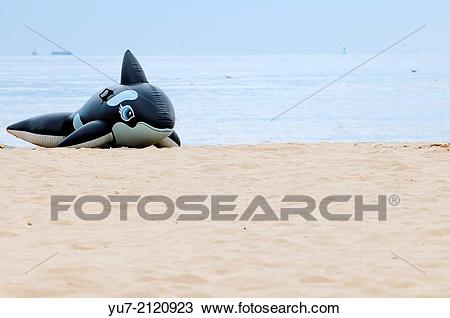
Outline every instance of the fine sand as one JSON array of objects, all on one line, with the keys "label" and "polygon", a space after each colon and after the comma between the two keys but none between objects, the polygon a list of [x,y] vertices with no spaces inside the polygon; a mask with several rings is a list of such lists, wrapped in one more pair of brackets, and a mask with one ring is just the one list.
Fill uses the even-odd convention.
[{"label": "fine sand", "polygon": [[[0,296],[38,297],[129,296],[154,297],[188,296],[197,297],[368,297],[450,296],[450,146],[446,144],[284,144],[214,147],[189,147],[178,149],[104,150],[82,149],[0,149],[1,202],[0,225]],[[177,221],[178,209],[173,217],[165,221],[146,221],[138,216],[135,203],[130,205],[128,221],[119,221],[119,204],[113,204],[111,216],[103,221],[82,221],[75,216],[72,208],[61,214],[59,221],[50,221],[50,195],[166,195],[174,199],[181,195],[239,195],[236,212],[242,213],[255,195],[264,195],[277,214],[281,207],[292,207],[297,205],[280,202],[284,195],[310,195],[318,201],[331,194],[363,194],[369,203],[374,203],[379,195],[400,195],[400,206],[388,206],[387,221],[379,221],[374,213],[369,213],[363,222],[350,221],[340,222],[325,220],[316,209],[313,214],[319,221],[310,223],[298,216],[291,216],[290,222],[270,221]],[[353,200],[335,205],[333,211],[352,211]],[[99,211],[98,206],[89,206],[89,211]]]}]

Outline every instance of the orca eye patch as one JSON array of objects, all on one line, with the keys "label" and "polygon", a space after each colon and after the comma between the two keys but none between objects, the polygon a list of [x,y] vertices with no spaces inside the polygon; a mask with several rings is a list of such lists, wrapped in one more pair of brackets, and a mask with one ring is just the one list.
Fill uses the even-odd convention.
[{"label": "orca eye patch", "polygon": [[107,105],[110,106],[114,107],[125,101],[130,100],[135,100],[138,98],[138,94],[136,91],[132,90],[126,90],[112,97],[107,101]]},{"label": "orca eye patch", "polygon": [[135,117],[134,111],[131,106],[127,105],[124,106],[120,105],[119,110],[120,115],[122,119],[123,120],[127,122],[131,120],[131,119]]}]

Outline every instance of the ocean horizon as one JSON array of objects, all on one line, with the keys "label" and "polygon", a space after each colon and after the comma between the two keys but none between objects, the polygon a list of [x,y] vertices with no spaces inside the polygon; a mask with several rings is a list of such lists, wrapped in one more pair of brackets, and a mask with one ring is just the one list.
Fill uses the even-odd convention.
[{"label": "ocean horizon", "polygon": [[[450,55],[410,55],[386,54],[376,59],[274,121],[272,119],[314,92],[366,60],[371,55],[334,54],[303,55],[278,55],[138,56],[139,60],[145,70],[150,83],[163,89],[173,102],[177,119],[175,128],[184,145],[214,145],[295,142],[403,142],[448,140],[450,133]],[[0,57],[0,112],[0,143],[18,147],[33,146],[6,133],[5,129],[9,124],[34,116],[54,112],[76,111],[96,92],[116,83],[71,56],[27,56],[23,57]],[[81,58],[119,82],[122,56],[87,56]]]}]

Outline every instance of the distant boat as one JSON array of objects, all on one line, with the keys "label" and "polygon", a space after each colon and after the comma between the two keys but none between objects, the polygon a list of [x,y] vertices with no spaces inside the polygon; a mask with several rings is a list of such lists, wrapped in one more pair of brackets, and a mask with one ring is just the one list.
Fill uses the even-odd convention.
[{"label": "distant boat", "polygon": [[57,56],[64,55],[72,55],[71,52],[67,51],[53,51],[52,50],[51,55],[59,55]]},{"label": "distant boat", "polygon": [[411,69],[411,72],[416,73],[418,71],[415,69]]},{"label": "distant boat", "polygon": [[37,49],[33,49],[32,54],[32,56],[37,56],[38,54],[39,53],[35,50]]}]

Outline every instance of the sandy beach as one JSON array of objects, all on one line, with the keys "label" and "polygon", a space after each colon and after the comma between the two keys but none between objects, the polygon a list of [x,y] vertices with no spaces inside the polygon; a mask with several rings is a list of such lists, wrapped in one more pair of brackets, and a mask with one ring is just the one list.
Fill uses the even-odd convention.
[{"label": "sandy beach", "polygon": [[[85,149],[0,149],[1,197],[0,230],[0,297],[76,297],[91,296],[114,297],[381,297],[450,297],[450,145],[421,143],[407,144],[321,144],[284,144],[188,147],[177,149],[125,149],[107,150]],[[119,204],[114,202],[112,213],[106,220],[91,222],[78,219],[71,210],[61,213],[59,221],[50,221],[50,195],[87,195],[165,195],[175,199],[181,195],[239,195],[239,203],[235,212],[242,213],[254,195],[264,195],[276,211],[287,204],[280,201],[287,193],[308,195],[318,200],[333,194],[360,194],[373,201],[380,195],[398,195],[401,199],[399,206],[389,206],[385,223],[370,214],[361,223],[352,219],[345,222],[328,221],[315,212],[318,222],[307,222],[299,216],[292,216],[288,222],[274,221],[177,221],[177,213],[167,221],[147,221],[139,217],[131,205],[128,221],[119,221]]]}]

